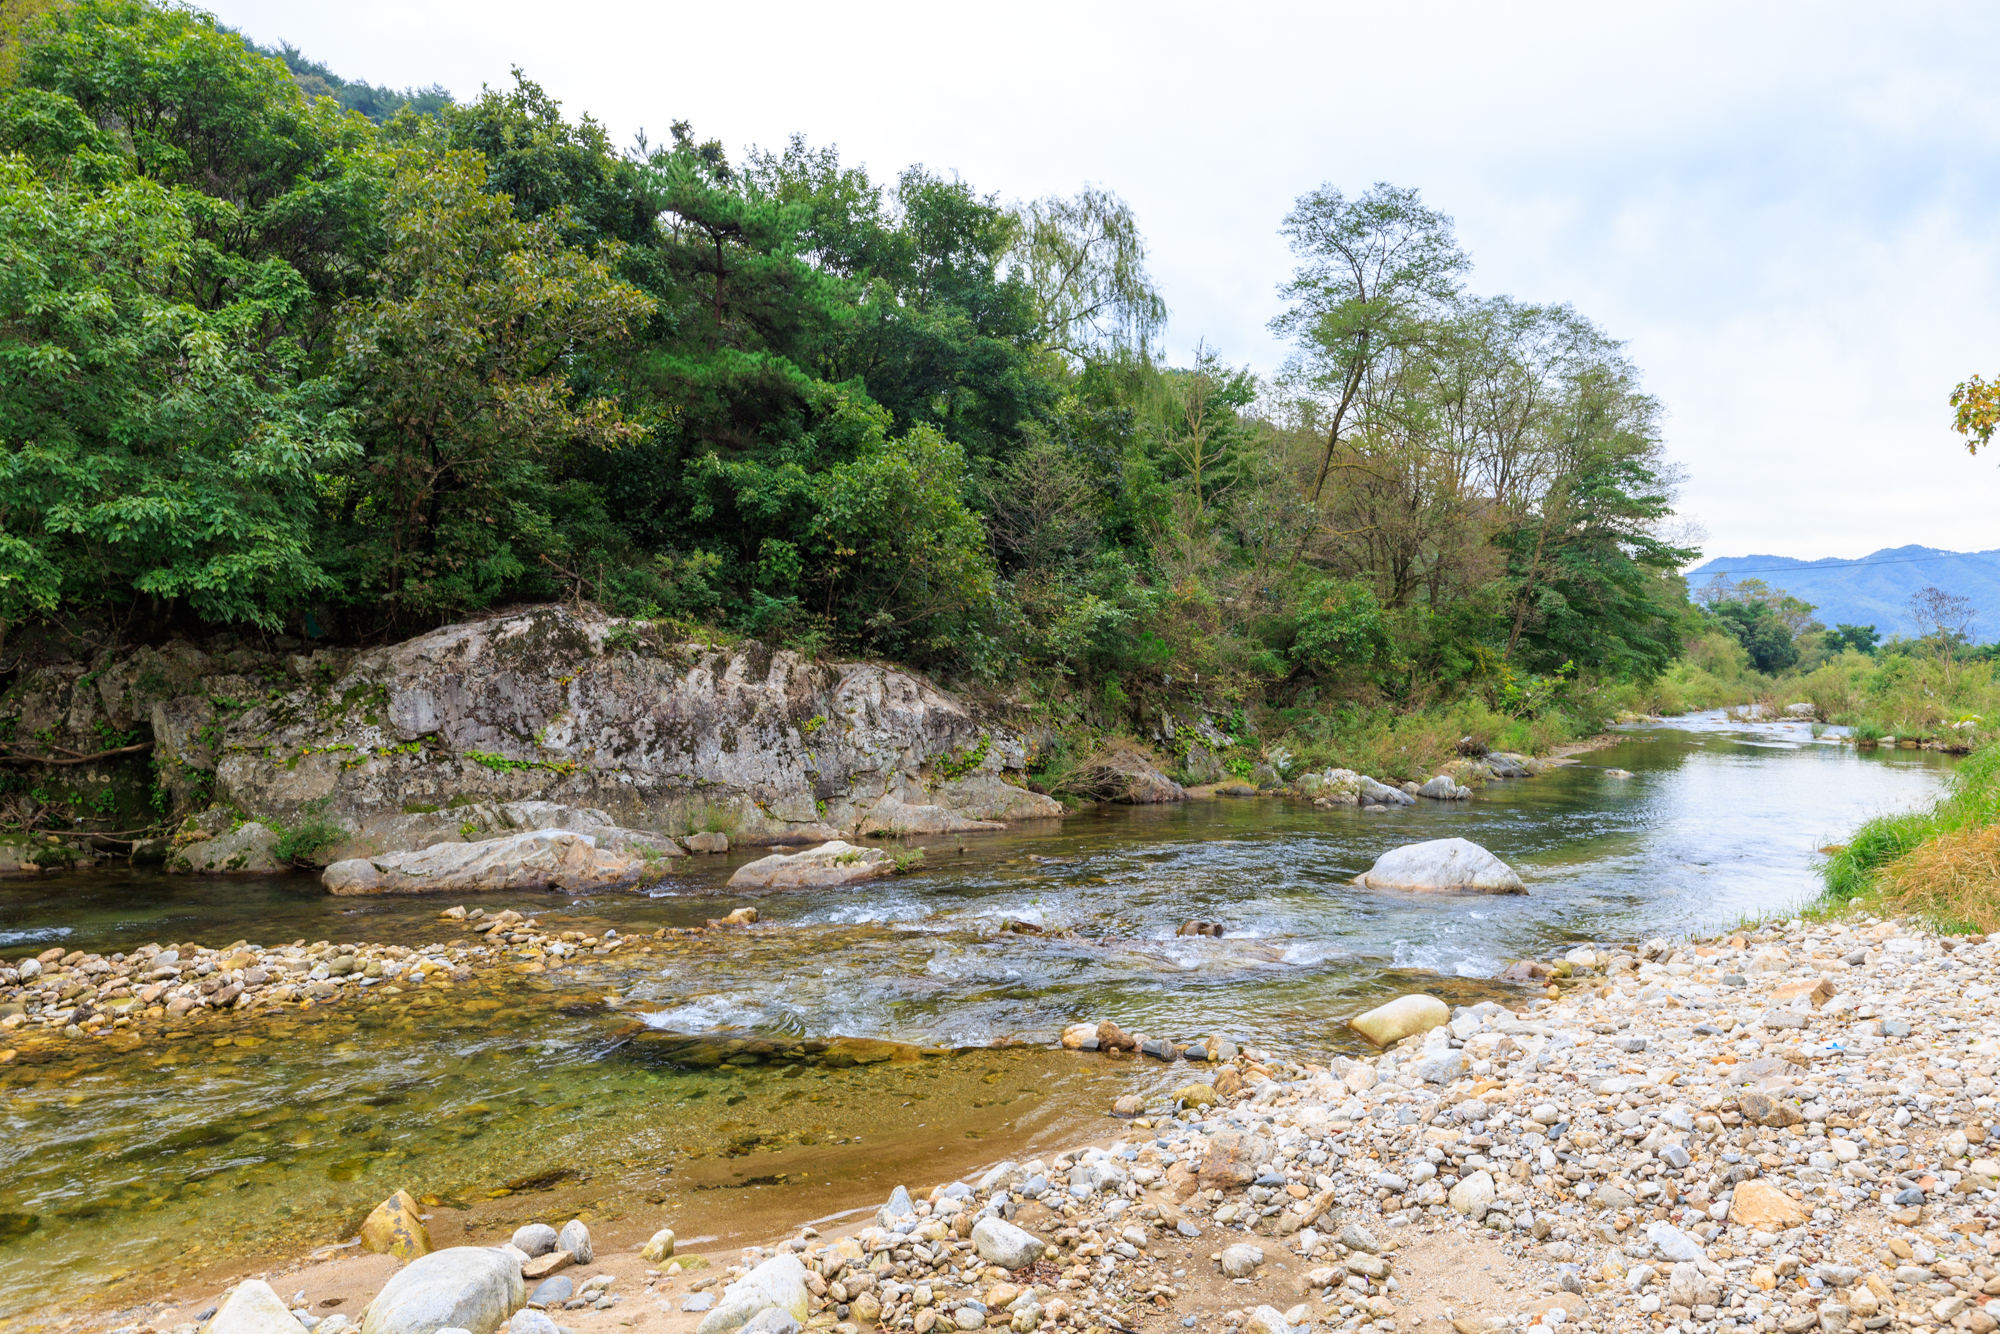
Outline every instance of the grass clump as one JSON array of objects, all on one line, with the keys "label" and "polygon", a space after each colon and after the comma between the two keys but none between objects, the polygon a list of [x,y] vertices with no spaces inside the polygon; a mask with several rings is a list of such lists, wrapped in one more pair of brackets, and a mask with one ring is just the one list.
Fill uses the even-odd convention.
[{"label": "grass clump", "polygon": [[1945,794],[1928,811],[1880,816],[1862,824],[1848,844],[1834,852],[1820,870],[1826,887],[1821,906],[1836,907],[1863,901],[1886,914],[1913,913],[1940,930],[2000,930],[2000,743],[1975,751],[1959,768]]}]

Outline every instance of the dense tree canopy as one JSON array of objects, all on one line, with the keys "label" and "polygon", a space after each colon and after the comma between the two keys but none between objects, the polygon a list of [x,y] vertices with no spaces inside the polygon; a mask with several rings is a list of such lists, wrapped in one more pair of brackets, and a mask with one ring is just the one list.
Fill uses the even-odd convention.
[{"label": "dense tree canopy", "polygon": [[900,657],[969,676],[1036,678],[1114,712],[1162,689],[1391,703],[1467,689],[1518,700],[1527,681],[1656,674],[1677,652],[1688,614],[1655,405],[1617,343],[1570,308],[1474,296],[1450,220],[1406,187],[1310,191],[1282,223],[1300,261],[1275,323],[1298,353],[1268,381],[1204,346],[1182,367],[1155,352],[1166,314],[1136,217],[1107,189],[1015,203],[923,164],[882,179],[805,137],[735,155],[682,120],[621,150],[593,119],[570,115],[524,74],[468,100],[345,81],[291,47],[259,48],[199,12],[137,0],[13,1],[0,129],[0,619],[96,615],[149,632],[235,622],[362,639],[399,633],[506,601],[557,597],[819,649]]}]

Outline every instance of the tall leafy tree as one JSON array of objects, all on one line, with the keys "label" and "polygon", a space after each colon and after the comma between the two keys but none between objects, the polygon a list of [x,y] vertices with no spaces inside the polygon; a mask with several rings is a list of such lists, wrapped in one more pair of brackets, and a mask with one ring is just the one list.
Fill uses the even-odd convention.
[{"label": "tall leafy tree", "polygon": [[101,189],[58,174],[40,177],[25,155],[0,156],[0,619],[96,608],[124,614],[135,596],[159,619],[181,606],[210,622],[249,621],[273,627],[329,582],[310,551],[315,474],[352,455],[332,380],[302,377],[303,349],[295,334],[314,304],[304,280],[280,258],[246,265],[222,299],[208,286],[198,202],[153,180],[127,177]]},{"label": "tall leafy tree", "polygon": [[636,432],[609,398],[580,398],[571,387],[571,362],[598,345],[624,339],[653,309],[649,298],[611,273],[612,252],[593,256],[563,243],[564,214],[523,221],[507,197],[486,192],[486,160],[463,150],[420,145],[403,150],[384,205],[389,246],[373,278],[374,296],[348,305],[339,327],[341,369],[349,381],[366,458],[331,485],[351,599],[384,599],[392,617],[439,618],[478,608],[536,576],[564,553],[549,513],[549,492],[563,450],[617,447]]},{"label": "tall leafy tree", "polygon": [[1312,499],[1318,499],[1367,375],[1384,359],[1426,336],[1428,321],[1450,302],[1470,261],[1458,247],[1451,218],[1423,204],[1418,191],[1379,183],[1352,199],[1330,184],[1299,198],[1281,229],[1302,263],[1282,294],[1294,304],[1270,326],[1295,341],[1301,350],[1287,372],[1296,392],[1312,395],[1325,405],[1325,446],[1312,487]]}]

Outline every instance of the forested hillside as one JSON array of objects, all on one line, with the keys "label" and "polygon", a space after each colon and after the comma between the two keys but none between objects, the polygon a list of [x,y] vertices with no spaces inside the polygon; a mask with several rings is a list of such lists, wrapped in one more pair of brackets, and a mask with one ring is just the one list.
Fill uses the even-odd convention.
[{"label": "forested hillside", "polygon": [[558,106],[527,76],[455,104],[435,88],[396,112],[287,47],[274,59],[200,13],[130,0],[84,0],[12,22],[0,116],[0,613],[12,638],[56,623],[95,642],[248,627],[310,639],[376,641],[512,602],[570,598],[699,633],[895,659],[1061,709],[1081,726],[1144,732],[1151,700],[1189,699],[1324,749],[1456,700],[1488,731],[1563,713],[1589,726],[1612,708],[1605,686],[1654,678],[1679,652],[1690,625],[1656,405],[1615,339],[1568,306],[1479,296],[1450,220],[1408,188],[1316,189],[1278,220],[1298,263],[1272,310],[1296,357],[1263,378],[1214,349],[1170,365],[1155,342],[1167,313],[1137,219],[1109,190],[1016,202],[937,163],[878,177],[809,137],[737,154],[687,120],[622,148],[593,119]]}]

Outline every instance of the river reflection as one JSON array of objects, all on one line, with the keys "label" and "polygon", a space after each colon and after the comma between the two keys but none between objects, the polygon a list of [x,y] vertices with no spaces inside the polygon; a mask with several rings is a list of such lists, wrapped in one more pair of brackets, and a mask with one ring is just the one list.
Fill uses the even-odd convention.
[{"label": "river reflection", "polygon": [[[1340,1022],[1369,1001],[1418,986],[1461,1000],[1494,993],[1486,979],[1509,959],[1584,940],[1635,940],[1787,908],[1812,896],[1814,850],[1877,811],[1913,806],[1933,794],[1949,762],[1917,751],[1862,752],[1813,740],[1804,726],[1737,727],[1710,715],[1645,730],[1536,779],[1490,785],[1475,802],[1370,814],[1258,798],[1083,813],[1055,827],[930,842],[925,872],[854,889],[743,896],[722,887],[739,857],[698,859],[649,896],[486,895],[481,904],[537,913],[545,925],[640,932],[696,924],[744,901],[765,914],[760,927],[668,940],[647,956],[600,958],[535,979],[511,977],[428,996],[348,1004],[241,1027],[32,1051],[0,1071],[0,1318],[43,1309],[57,1290],[130,1299],[225,1255],[291,1252],[351,1235],[364,1209],[399,1185],[435,1199],[443,1241],[484,1238],[564,1207],[672,1224],[683,1211],[718,1212],[711,1187],[760,1183],[786,1193],[783,1221],[842,1206],[901,1177],[930,1180],[1088,1126],[1115,1093],[1176,1078],[1168,1069],[1051,1053],[1044,1046],[1066,1021],[1109,1016],[1130,1028],[1187,1038],[1218,1031],[1284,1052],[1315,1055],[1347,1044]],[[442,938],[437,902],[332,900],[305,877],[215,883],[131,872],[0,884],[0,953],[12,958],[53,943],[108,952],[147,943],[319,940],[420,944]],[[670,1071],[633,1060],[618,1035],[637,1021],[683,1033],[722,1028],[798,1036],[853,1035],[972,1050],[1009,1039],[1038,1045],[845,1070]],[[1532,889],[1527,897],[1446,899],[1361,892],[1347,883],[1389,846],[1443,835],[1472,838],[1514,864]],[[1187,918],[1224,923],[1225,938],[1175,936]]]}]

